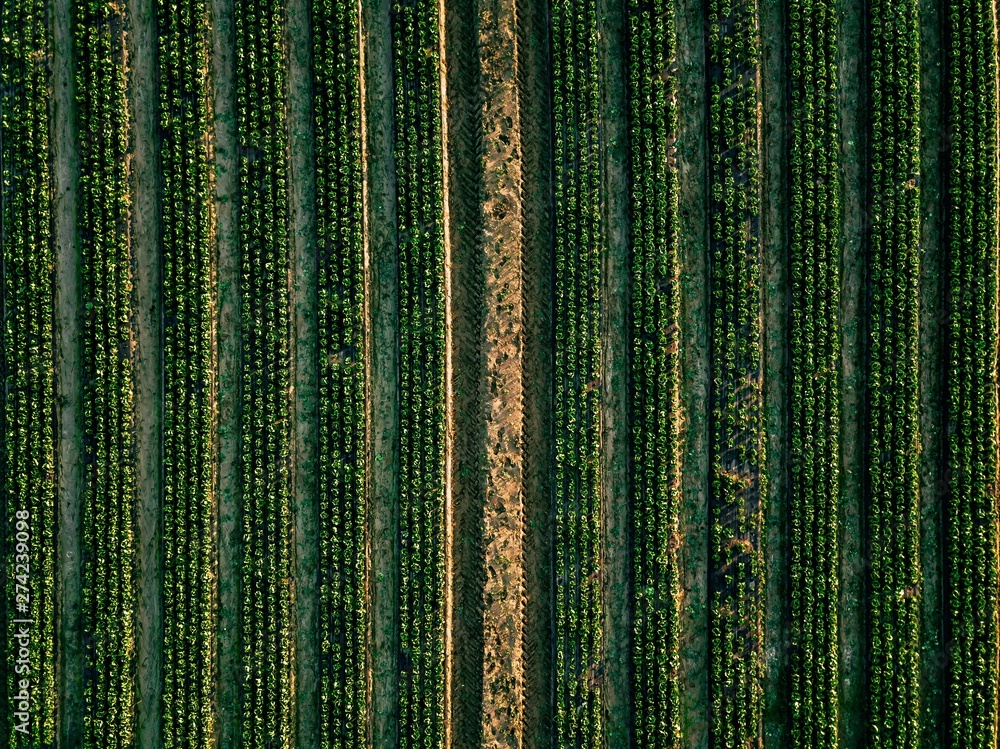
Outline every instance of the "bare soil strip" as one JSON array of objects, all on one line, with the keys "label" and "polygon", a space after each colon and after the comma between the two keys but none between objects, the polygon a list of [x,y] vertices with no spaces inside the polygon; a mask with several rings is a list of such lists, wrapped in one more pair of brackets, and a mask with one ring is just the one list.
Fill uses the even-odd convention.
[{"label": "bare soil strip", "polygon": [[139,746],[157,749],[163,746],[162,723],[164,610],[163,527],[164,476],[163,471],[163,421],[164,393],[162,332],[163,315],[162,238],[162,212],[157,71],[157,34],[155,9],[152,0],[129,0],[130,28],[127,32],[132,123],[132,151],[130,172],[132,196],[129,234],[135,266],[135,293],[133,317],[133,339],[135,347],[135,402],[137,595],[136,672],[136,740]]},{"label": "bare soil strip", "polygon": [[788,412],[789,344],[788,315],[789,307],[788,228],[788,99],[786,70],[787,58],[785,17],[786,0],[765,0],[760,7],[763,53],[762,66],[763,192],[762,234],[764,253],[765,363],[765,426],[767,437],[767,488],[765,526],[766,603],[764,637],[764,746],[768,749],[780,749],[789,745],[788,703],[789,633],[790,610],[788,605],[789,575],[788,502],[789,477]]},{"label": "bare soil strip", "polygon": [[921,204],[920,355],[921,443],[920,481],[921,615],[921,719],[924,746],[945,746],[945,668],[947,655],[943,630],[944,613],[943,536],[942,510],[945,504],[947,486],[944,473],[946,440],[942,426],[946,424],[944,380],[946,314],[944,299],[945,264],[943,234],[945,197],[942,182],[946,157],[946,143],[943,100],[944,49],[942,8],[938,0],[922,0],[919,7],[921,60],[921,160],[920,175]]},{"label": "bare soil strip", "polygon": [[682,543],[678,551],[682,585],[680,672],[682,681],[681,718],[684,746],[688,749],[707,749],[709,740],[708,651],[708,471],[708,393],[710,382],[708,354],[708,300],[707,127],[705,51],[705,0],[677,0],[678,61],[680,84],[679,101],[678,158],[680,193],[679,199],[683,297],[682,328],[683,332],[685,427],[687,438],[684,466],[684,498],[679,520]]},{"label": "bare soil strip", "polygon": [[600,114],[603,201],[602,206],[605,235],[605,249],[602,272],[601,389],[601,571],[604,673],[601,686],[604,738],[607,747],[631,747],[631,570],[629,537],[628,374],[627,370],[629,283],[629,216],[628,145],[625,6],[623,0],[598,0],[598,30],[601,79]]},{"label": "bare soil strip", "polygon": [[366,348],[367,497],[369,506],[367,548],[367,586],[369,601],[368,693],[370,717],[369,745],[375,749],[395,749],[399,740],[399,395],[399,319],[398,306],[399,266],[394,149],[394,102],[390,0],[361,0],[361,82],[365,225],[364,239]]},{"label": "bare soil strip", "polygon": [[483,612],[484,568],[484,501],[486,496],[485,421],[483,417],[485,358],[482,342],[484,318],[485,265],[480,244],[482,171],[482,104],[480,95],[474,0],[449,1],[441,5],[442,125],[445,189],[446,376],[446,507],[445,746],[450,747],[478,746],[482,740],[484,641]]},{"label": "bare soil strip", "polygon": [[450,5],[442,18],[445,137],[448,384],[447,507],[448,582],[446,652],[446,745],[551,746],[553,709],[551,476],[553,463],[551,330],[552,216],[547,7],[539,3],[520,14],[514,2],[491,5],[471,1]]},{"label": "bare soil strip", "polygon": [[80,316],[82,304],[81,251],[77,235],[77,205],[79,174],[79,152],[75,137],[75,79],[72,25],[73,7],[71,0],[52,0],[48,10],[52,25],[53,56],[52,60],[53,92],[50,111],[53,158],[53,203],[55,254],[55,369],[57,438],[56,485],[58,507],[57,602],[58,618],[57,677],[59,696],[58,721],[59,746],[68,749],[81,747],[84,733],[83,716],[83,670],[81,590],[82,572],[81,501],[83,486],[82,350]]},{"label": "bare soil strip", "polygon": [[552,493],[555,459],[552,344],[554,339],[552,281],[554,273],[553,172],[551,118],[552,87],[550,54],[549,3],[539,2],[522,6],[518,15],[518,37],[522,171],[522,255],[524,312],[523,392],[524,396],[524,441],[523,470],[525,600],[523,631],[524,665],[524,701],[522,745],[527,749],[552,749],[555,695],[553,646],[554,608],[553,571],[554,538]]},{"label": "bare soil strip", "polygon": [[865,153],[865,90],[861,82],[864,62],[864,0],[843,0],[838,43],[843,177],[843,227],[841,294],[842,373],[842,470],[840,628],[841,685],[840,698],[840,736],[842,749],[860,749],[864,745],[866,729],[865,686],[865,596],[866,558],[865,550],[864,461],[865,452],[864,419],[865,324],[864,317],[865,272],[864,245],[866,203],[864,187]]},{"label": "bare soil strip", "polygon": [[486,428],[484,449],[487,469],[484,514],[484,553],[485,557],[482,743],[483,747],[521,747],[523,731],[523,656],[524,562],[523,423],[524,401],[522,389],[524,338],[521,129],[518,90],[519,51],[517,47],[516,8],[514,0],[503,0],[477,6],[482,95],[483,243],[486,294],[484,340],[486,392],[483,406]]},{"label": "bare soil strip", "polygon": [[320,744],[319,619],[319,471],[318,266],[316,220],[315,144],[312,79],[312,35],[309,0],[289,0],[287,7],[286,52],[288,59],[288,98],[286,122],[289,142],[289,196],[291,227],[290,303],[293,311],[291,345],[292,359],[293,456],[294,569],[293,580],[295,647],[294,655],[295,743],[302,749],[316,747]]},{"label": "bare soil strip", "polygon": [[213,51],[211,60],[215,122],[213,143],[215,199],[213,208],[216,245],[215,272],[214,358],[217,370],[214,393],[216,420],[216,462],[217,514],[215,536],[218,550],[217,573],[217,602],[218,622],[216,650],[216,735],[220,749],[238,749],[242,744],[243,660],[241,609],[242,594],[242,343],[240,281],[238,145],[236,135],[235,39],[233,0],[212,0],[211,9]]}]

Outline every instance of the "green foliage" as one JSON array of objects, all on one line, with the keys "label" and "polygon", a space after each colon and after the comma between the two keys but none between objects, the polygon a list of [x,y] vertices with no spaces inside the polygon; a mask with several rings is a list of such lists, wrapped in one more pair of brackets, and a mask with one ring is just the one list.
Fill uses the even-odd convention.
[{"label": "green foliage", "polygon": [[919,217],[919,62],[917,2],[878,1],[870,6],[871,59],[870,76],[871,101],[870,140],[871,221],[868,276],[870,285],[868,403],[869,418],[868,449],[870,576],[870,733],[875,746],[916,747],[919,740],[919,478],[918,469],[919,441],[918,345]]},{"label": "green foliage", "polygon": [[83,743],[116,749],[130,746],[134,737],[134,551],[132,508],[134,480],[132,421],[133,401],[130,316],[132,290],[127,227],[129,200],[126,166],[128,135],[124,28],[126,21],[124,5],[97,0],[79,0],[74,6],[78,143],[80,154],[78,229],[83,261],[83,309],[82,330],[84,399],[83,403],[85,466],[82,518],[85,736]]},{"label": "green foliage", "polygon": [[629,5],[629,46],[630,136],[632,183],[631,208],[632,250],[629,412],[631,416],[632,494],[635,550],[634,559],[633,683],[636,746],[645,749],[673,748],[681,739],[679,652],[681,580],[677,560],[682,461],[680,319],[681,307],[677,156],[676,151],[678,78],[676,64],[675,6],[672,0],[659,0],[649,5],[632,0]]},{"label": "green foliage", "polygon": [[402,747],[428,749],[442,745],[444,726],[444,484],[445,402],[444,379],[445,341],[442,142],[441,131],[438,8],[436,0],[397,0],[394,4],[393,36],[396,133],[395,153],[397,180],[400,269],[399,284],[401,397],[400,408],[400,565],[400,626],[403,661],[400,677],[400,734]]},{"label": "green foliage", "polygon": [[559,746],[599,747],[602,730],[600,696],[601,610],[599,580],[600,524],[600,475],[599,401],[601,256],[604,243],[601,223],[597,11],[595,0],[556,0],[552,7],[555,182],[555,426],[556,448],[555,505],[556,587],[556,731]]},{"label": "green foliage", "polygon": [[363,315],[364,311],[362,182],[358,32],[358,4],[341,0],[316,0],[313,11],[313,39],[315,56],[316,176],[317,243],[319,256],[320,468],[320,594],[322,747],[349,749],[364,746],[366,738],[365,603],[365,515],[364,490],[365,435]]},{"label": "green foliage", "polygon": [[211,434],[211,283],[210,166],[206,137],[211,127],[208,70],[210,47],[208,8],[205,0],[161,1],[157,4],[163,223],[164,373],[164,655],[163,735],[165,747],[208,747],[211,742],[211,713],[214,696],[213,653],[212,439]]},{"label": "green foliage", "polygon": [[709,446],[710,473],[710,667],[711,733],[719,746],[738,747],[754,745],[761,733],[763,583],[762,502],[765,492],[762,404],[760,196],[758,110],[759,41],[756,3],[710,0],[708,14],[710,247],[709,254],[711,404]]},{"label": "green foliage", "polygon": [[839,660],[838,640],[840,451],[840,330],[839,326],[841,202],[837,92],[837,5],[829,0],[792,0],[789,11],[791,119],[790,170],[791,393],[790,412],[790,551],[791,726],[793,747],[836,749],[838,728]]},{"label": "green foliage", "polygon": [[997,306],[998,302],[997,201],[997,37],[993,4],[984,0],[971,2],[952,0],[946,4],[947,96],[945,101],[950,141],[948,193],[947,254],[949,304],[947,384],[949,493],[945,511],[947,572],[946,630],[951,645],[947,700],[949,711],[947,731],[951,746],[973,749],[992,747],[997,743],[996,719],[998,696],[997,647],[998,598],[997,421]]},{"label": "green foliage", "polygon": [[285,115],[286,69],[283,42],[284,4],[276,0],[236,2],[237,78],[237,120],[240,155],[240,242],[242,255],[241,288],[243,339],[243,627],[244,673],[243,746],[254,749],[288,746],[292,736],[291,528],[290,463],[291,432],[289,391],[290,361],[288,330],[290,315],[288,279],[289,259]]},{"label": "green foliage", "polygon": [[[49,114],[48,56],[50,47],[46,24],[45,3],[38,0],[14,0],[0,5],[0,179],[2,183],[0,307],[0,469],[0,557],[3,573],[0,629],[5,645],[5,666],[0,682],[0,705],[9,706],[8,699],[19,691],[16,685],[23,676],[14,671],[14,633],[21,629],[12,619],[32,619],[29,655],[32,701],[30,740],[13,731],[14,719],[9,710],[0,712],[0,745],[39,748],[55,742],[55,533],[53,401],[53,290],[51,282],[53,256],[49,183]],[[28,611],[19,611],[18,603],[28,601]]]}]

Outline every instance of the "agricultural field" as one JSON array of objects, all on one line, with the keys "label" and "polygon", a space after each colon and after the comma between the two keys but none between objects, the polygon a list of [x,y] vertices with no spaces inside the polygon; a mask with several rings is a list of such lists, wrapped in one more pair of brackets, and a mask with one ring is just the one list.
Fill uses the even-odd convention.
[{"label": "agricultural field", "polygon": [[984,0],[780,0],[496,0],[0,0],[0,540],[1,588],[0,749],[294,749],[450,749],[454,747],[780,749],[995,747],[1000,716],[1000,460],[998,378],[1000,266],[1000,75],[995,5]]},{"label": "agricultural field", "polygon": [[916,747],[919,735],[919,513],[919,434],[918,351],[919,197],[917,178],[919,171],[919,88],[917,3],[875,3],[870,8],[872,44],[870,84],[874,110],[870,119],[871,197],[872,222],[869,239],[869,367],[867,375],[869,395],[868,462],[871,580],[868,618],[871,635],[870,663],[871,737],[892,746]]},{"label": "agricultural field", "polygon": [[841,405],[838,396],[840,388],[840,258],[842,210],[837,99],[837,16],[832,3],[795,2],[789,24],[792,133],[789,146],[790,204],[789,230],[791,309],[789,358],[791,367],[789,542],[790,641],[794,650],[790,661],[791,737],[794,746],[837,747],[840,670],[838,641],[839,541],[836,530],[841,505],[840,458]]},{"label": "agricultural field", "polygon": [[981,2],[968,6],[951,3],[946,7],[948,48],[944,106],[953,149],[948,176],[947,275],[948,323],[946,395],[948,469],[952,478],[944,512],[947,591],[945,631],[953,644],[944,734],[950,744],[984,748],[997,742],[998,677],[997,660],[998,507],[997,502],[997,309],[998,305],[997,142],[995,137],[997,117],[997,35],[992,6]]},{"label": "agricultural field", "polygon": [[318,261],[319,394],[320,600],[320,726],[322,746],[345,748],[363,745],[365,738],[365,563],[364,524],[365,468],[364,268],[362,226],[362,174],[360,114],[359,55],[353,40],[357,37],[359,21],[355,5],[334,0],[314,5],[314,54],[317,68],[329,71],[315,80],[316,154],[316,233]]},{"label": "agricultural field", "polygon": [[290,477],[291,465],[289,299],[289,242],[285,118],[286,67],[283,63],[283,6],[277,2],[263,0],[259,3],[235,3],[236,71],[236,129],[239,146],[240,194],[239,239],[242,258],[239,281],[242,317],[242,612],[242,664],[238,674],[230,675],[243,681],[241,746],[259,748],[284,745],[293,727],[291,589],[288,583],[292,570]]},{"label": "agricultural field", "polygon": [[555,459],[554,505],[555,521],[555,734],[558,745],[598,747],[602,733],[599,679],[601,640],[600,540],[601,456],[600,434],[601,290],[602,229],[601,212],[599,91],[597,5],[593,0],[566,0],[552,4],[552,45],[555,238],[554,253],[554,405]]},{"label": "agricultural field", "polygon": [[125,68],[125,7],[90,0],[73,4],[73,29],[76,48],[76,111],[79,142],[78,238],[82,272],[81,350],[83,473],[80,502],[82,580],[80,593],[83,649],[83,740],[85,745],[128,746],[134,741],[134,684],[131,676],[135,653],[134,523],[131,507],[135,475],[133,457],[133,356],[130,324],[132,281],[129,271],[132,259],[128,236],[130,197],[125,159],[128,152],[129,123]]},{"label": "agricultural field", "polygon": [[194,0],[179,6],[163,2],[157,6],[160,72],[159,109],[160,113],[163,231],[163,467],[164,471],[163,506],[163,741],[165,747],[208,746],[214,723],[209,706],[213,693],[212,627],[213,593],[211,584],[213,519],[212,486],[212,348],[210,166],[206,137],[210,121],[210,92],[205,71],[209,60],[209,11],[205,2]]},{"label": "agricultural field", "polygon": [[[21,3],[4,3],[0,9],[0,27],[5,37],[0,55],[0,85],[3,91],[0,119],[0,157],[2,185],[0,228],[2,239],[2,312],[0,364],[4,384],[0,402],[0,500],[5,522],[0,551],[5,567],[0,617],[0,631],[8,643],[21,628],[12,620],[29,618],[36,622],[31,642],[18,643],[18,658],[24,657],[34,675],[35,710],[29,725],[37,747],[55,741],[57,693],[55,665],[56,629],[54,602],[56,580],[55,489],[53,470],[55,461],[54,424],[38,415],[52,413],[55,395],[53,366],[53,290],[49,279],[53,261],[52,208],[48,151],[50,146],[48,71],[46,60],[51,46],[42,4],[31,0]],[[18,674],[6,664],[0,684],[0,705],[12,705],[20,691]],[[0,746],[15,746],[18,739],[12,710],[0,711]]]},{"label": "agricultural field", "polygon": [[[664,0],[648,8],[635,1],[628,6],[629,36],[630,137],[634,180],[630,202],[633,239],[631,288],[632,325],[629,344],[633,371],[629,395],[629,409],[632,416],[630,446],[637,469],[633,472],[634,549],[632,564],[635,591],[632,653],[636,746],[651,749],[673,746],[682,739],[680,690],[681,574],[678,557],[682,495],[683,448],[680,407],[682,394],[679,181],[676,140],[679,126],[677,59],[677,32],[674,0]],[[650,67],[667,73],[653,78],[644,73]]]},{"label": "agricultural field", "polygon": [[444,733],[444,570],[445,315],[442,158],[438,12],[436,3],[428,0],[397,0],[393,5],[392,47],[395,119],[396,124],[394,154],[396,166],[399,281],[400,431],[399,485],[399,620],[400,634],[399,746],[408,749],[428,749],[441,745]]}]

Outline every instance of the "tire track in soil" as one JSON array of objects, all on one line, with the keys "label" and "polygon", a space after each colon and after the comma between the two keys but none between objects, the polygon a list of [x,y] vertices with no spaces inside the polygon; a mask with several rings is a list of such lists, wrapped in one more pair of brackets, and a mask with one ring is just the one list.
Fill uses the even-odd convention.
[{"label": "tire track in soil", "polygon": [[524,321],[523,379],[524,383],[524,437],[523,472],[525,596],[523,633],[524,651],[524,696],[522,745],[527,749],[552,749],[555,709],[553,632],[554,620],[553,559],[554,551],[552,489],[555,455],[552,348],[554,339],[552,283],[554,268],[553,176],[551,114],[552,85],[550,51],[550,3],[537,1],[518,8],[519,83],[522,169],[522,258]]},{"label": "tire track in soil", "polygon": [[551,470],[553,457],[551,367],[551,137],[549,132],[548,15],[546,3],[519,10],[515,4],[469,2],[447,6],[442,16],[445,127],[448,336],[448,547],[447,746],[475,743],[497,747],[552,746],[552,582]]},{"label": "tire track in soil", "polygon": [[478,746],[482,739],[484,629],[483,625],[484,555],[483,499],[486,491],[486,461],[481,452],[487,438],[482,406],[486,395],[481,376],[487,369],[481,338],[485,315],[485,262],[480,249],[483,162],[481,157],[482,111],[476,88],[480,74],[474,14],[475,0],[457,0],[441,4],[442,127],[445,191],[446,396],[447,402],[445,531],[446,535],[445,740],[446,747]]},{"label": "tire track in soil", "polygon": [[474,4],[478,34],[482,119],[482,234],[480,239],[485,273],[485,317],[482,331],[485,360],[485,396],[481,407],[485,418],[486,493],[483,509],[484,599],[482,668],[483,672],[482,747],[520,747],[523,734],[524,521],[523,458],[524,399],[522,387],[524,336],[521,125],[517,77],[521,63],[517,41],[516,8],[514,0]]}]

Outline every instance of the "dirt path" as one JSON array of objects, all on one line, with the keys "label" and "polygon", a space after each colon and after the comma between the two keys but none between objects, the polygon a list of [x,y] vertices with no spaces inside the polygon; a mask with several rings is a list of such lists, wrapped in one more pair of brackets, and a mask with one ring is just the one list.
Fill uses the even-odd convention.
[{"label": "dirt path", "polygon": [[921,0],[919,11],[921,27],[921,200],[920,358],[921,438],[921,518],[920,539],[922,582],[921,601],[921,701],[923,741],[926,746],[945,746],[945,675],[946,653],[943,629],[944,614],[943,545],[942,511],[946,501],[945,462],[945,437],[942,427],[946,424],[944,380],[946,311],[944,307],[944,282],[947,270],[944,260],[943,228],[945,196],[942,189],[945,155],[943,94],[943,14],[940,4],[934,0]]},{"label": "dirt path", "polygon": [[55,327],[57,452],[56,459],[56,496],[58,505],[57,606],[59,617],[57,624],[57,679],[60,696],[58,725],[59,745],[68,749],[82,747],[83,732],[83,670],[81,590],[82,578],[81,537],[81,505],[83,482],[82,350],[80,316],[82,295],[81,276],[82,257],[77,235],[77,209],[79,170],[79,152],[75,137],[75,79],[71,0],[51,0],[53,93],[51,101],[51,126],[54,193],[52,207],[55,245]]},{"label": "dirt path", "polygon": [[164,487],[163,458],[163,421],[164,393],[162,331],[163,315],[163,290],[161,244],[162,207],[161,202],[158,90],[156,62],[157,36],[154,4],[149,0],[130,0],[127,12],[132,20],[127,34],[132,134],[130,173],[132,196],[129,234],[135,271],[133,326],[135,393],[136,509],[137,588],[136,673],[136,740],[139,746],[157,749],[163,746],[162,723],[164,613],[163,608],[163,509]]},{"label": "dirt path", "polygon": [[552,493],[555,461],[552,344],[553,336],[553,176],[551,115],[550,13],[547,3],[531,3],[519,11],[519,57],[522,172],[522,255],[524,310],[524,441],[523,470],[525,599],[523,632],[524,652],[524,704],[522,745],[527,749],[551,749],[553,741],[554,699],[553,687],[554,659],[552,636],[554,621],[553,561],[554,550]]},{"label": "dirt path", "polygon": [[483,500],[485,496],[485,457],[480,454],[485,441],[485,425],[482,413],[484,393],[480,375],[486,370],[481,338],[484,313],[485,267],[478,250],[481,221],[479,201],[483,167],[479,152],[482,114],[476,88],[479,72],[474,33],[473,0],[441,4],[442,128],[445,192],[446,401],[447,406],[445,516],[446,552],[445,695],[445,746],[476,746],[481,741],[483,696]]},{"label": "dirt path", "polygon": [[860,749],[864,745],[866,729],[865,680],[865,626],[864,601],[866,558],[863,540],[865,507],[863,503],[865,443],[864,433],[865,333],[864,309],[865,273],[864,239],[866,206],[864,186],[865,152],[865,88],[861,82],[863,67],[863,0],[845,0],[842,9],[839,40],[841,129],[844,189],[841,284],[842,378],[842,465],[840,635],[841,676],[840,703],[840,736],[842,749]]},{"label": "dirt path", "polygon": [[678,65],[680,79],[678,149],[680,177],[679,203],[683,294],[682,328],[683,332],[685,425],[687,439],[684,466],[684,499],[680,514],[680,536],[684,540],[677,554],[682,571],[681,661],[680,670],[682,682],[681,723],[686,749],[708,749],[708,558],[708,395],[710,380],[708,353],[708,284],[707,252],[708,229],[706,85],[704,24],[705,0],[677,0]]},{"label": "dirt path", "polygon": [[242,745],[243,657],[241,616],[242,588],[242,338],[240,284],[238,147],[236,135],[235,37],[233,0],[212,0],[211,9],[213,50],[211,63],[215,120],[214,137],[214,234],[217,245],[214,268],[215,306],[214,334],[216,379],[213,391],[213,411],[216,415],[216,441],[215,481],[217,493],[217,515],[214,541],[218,547],[217,584],[216,677],[217,681],[216,730],[220,749],[237,749]]},{"label": "dirt path", "polygon": [[394,100],[390,6],[389,0],[361,0],[361,54],[362,154],[365,176],[365,278],[367,441],[367,492],[369,507],[367,556],[370,629],[368,645],[368,688],[371,725],[368,744],[375,749],[395,749],[399,740],[399,324],[398,302],[399,270],[394,149]]},{"label": "dirt path", "polygon": [[487,4],[471,1],[449,5],[442,17],[446,199],[446,270],[448,364],[447,524],[446,742],[449,746],[542,747],[551,745],[553,712],[551,483],[553,462],[551,329],[552,213],[547,10],[540,5],[520,13],[514,3]]},{"label": "dirt path", "polygon": [[486,495],[483,509],[485,578],[484,582],[482,747],[520,747],[523,733],[523,663],[524,546],[523,440],[524,400],[522,388],[524,337],[521,120],[517,87],[520,58],[517,42],[516,6],[512,0],[476,6],[482,94],[483,254],[485,266],[485,310],[484,341],[486,393],[483,408],[485,423]]},{"label": "dirt path", "polygon": [[764,636],[764,747],[778,749],[789,745],[788,675],[789,651],[788,559],[789,421],[788,407],[789,347],[788,194],[788,106],[786,67],[787,51],[785,15],[787,0],[767,0],[760,5],[763,52],[761,78],[762,98],[763,178],[762,238],[764,251],[765,366],[765,427],[767,438],[767,489],[765,523],[766,602]]},{"label": "dirt path", "polygon": [[312,35],[309,0],[289,0],[287,7],[286,52],[289,67],[288,80],[287,128],[289,143],[289,198],[291,229],[290,303],[293,315],[291,343],[292,356],[293,462],[293,517],[295,540],[293,561],[295,733],[296,746],[303,749],[320,745],[319,640],[319,475],[318,264],[316,225],[315,144],[312,79]]}]

